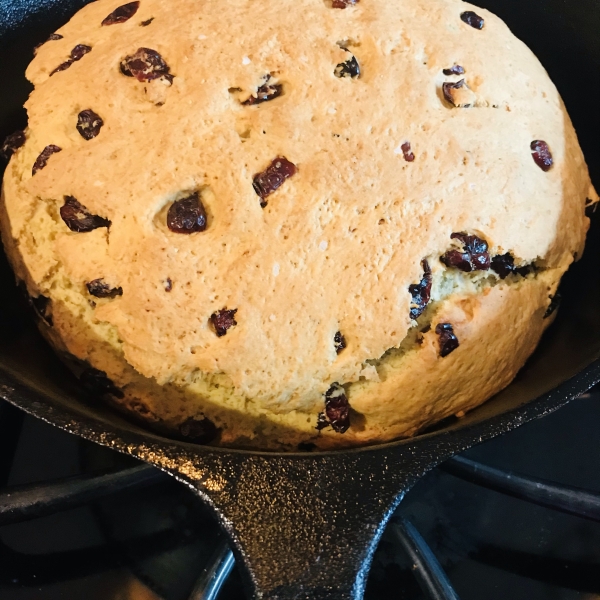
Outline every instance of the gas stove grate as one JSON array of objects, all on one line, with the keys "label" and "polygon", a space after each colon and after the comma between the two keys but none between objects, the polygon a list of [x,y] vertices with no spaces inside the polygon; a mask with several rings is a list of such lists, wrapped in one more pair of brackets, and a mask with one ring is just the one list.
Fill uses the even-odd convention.
[{"label": "gas stove grate", "polygon": [[[170,476],[149,465],[142,464],[128,468],[86,474],[33,484],[6,487],[6,482],[19,436],[21,413],[12,407],[2,404],[0,409],[0,526],[22,522],[87,504],[105,497],[169,481]],[[499,469],[460,456],[449,459],[438,468],[473,484],[548,508],[594,521],[600,522],[600,494],[582,489]],[[398,513],[393,517],[389,526],[393,539],[410,559],[416,579],[426,598],[433,600],[458,600],[458,596],[434,554],[412,523]],[[234,567],[234,556],[225,541],[220,541],[214,554],[204,567],[188,600],[217,600],[220,590]],[[74,562],[79,566],[84,563],[101,568],[106,565],[101,556],[104,548],[88,550],[86,555],[77,550],[80,559]],[[0,560],[21,572],[18,554],[0,543]],[[70,562],[65,554],[55,558],[57,564]],[[39,560],[27,555],[28,560]]]}]

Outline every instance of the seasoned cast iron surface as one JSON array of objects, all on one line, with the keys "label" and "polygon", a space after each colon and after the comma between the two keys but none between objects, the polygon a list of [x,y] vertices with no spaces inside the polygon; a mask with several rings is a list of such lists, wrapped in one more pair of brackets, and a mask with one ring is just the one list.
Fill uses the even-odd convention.
[{"label": "seasoned cast iron surface", "polygon": [[[206,565],[219,543],[218,527],[210,511],[184,486],[162,479],[150,488],[113,493],[84,507],[0,529],[0,599],[5,600],[55,600],[62,597],[72,600],[106,600],[117,596],[123,600],[151,600],[134,579],[138,577],[164,600],[188,600],[201,566]],[[420,480],[404,499],[397,514],[411,519],[441,562],[461,600],[549,600],[578,600],[600,594],[600,524],[535,506],[468,483],[445,473],[446,463]],[[494,466],[600,492],[600,455],[596,451],[596,432],[600,417],[600,386],[562,410],[466,452],[463,456]],[[140,468],[137,461],[53,428],[37,419],[20,416],[18,410],[0,400],[0,493],[10,465],[10,486],[52,480],[81,472],[90,473],[127,467]],[[376,552],[364,600],[423,600],[410,562],[395,539],[395,527],[388,527]],[[219,596],[223,600],[246,600],[236,568]],[[19,440],[14,461],[12,455],[11,431]]]}]

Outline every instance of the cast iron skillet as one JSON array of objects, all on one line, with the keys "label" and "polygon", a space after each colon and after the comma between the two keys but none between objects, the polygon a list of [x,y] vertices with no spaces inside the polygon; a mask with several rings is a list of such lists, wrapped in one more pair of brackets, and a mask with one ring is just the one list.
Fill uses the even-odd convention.
[{"label": "cast iron skillet", "polygon": [[[423,474],[453,454],[555,410],[600,381],[600,209],[593,220],[584,257],[567,275],[562,286],[563,304],[557,319],[522,372],[508,388],[460,421],[446,422],[434,430],[411,439],[358,450],[326,453],[282,454],[215,449],[163,438],[131,423],[102,404],[89,399],[42,340],[18,301],[13,278],[4,258],[0,262],[0,396],[24,410],[70,432],[152,463],[191,487],[213,509],[231,541],[238,563],[242,565],[247,588],[257,599],[361,599],[372,555],[387,521],[405,493]],[[598,187],[600,126],[596,101],[600,96],[600,11],[595,0],[481,0],[485,6],[501,16],[541,59],[561,91],[576,127]],[[22,76],[34,44],[43,40],[81,6],[86,0],[0,0],[0,136],[26,125],[22,106],[29,89]]]}]

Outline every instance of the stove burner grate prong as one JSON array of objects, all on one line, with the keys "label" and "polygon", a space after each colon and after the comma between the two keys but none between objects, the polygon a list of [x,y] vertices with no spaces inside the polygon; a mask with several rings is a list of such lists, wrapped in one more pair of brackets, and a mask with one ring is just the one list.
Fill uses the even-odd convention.
[{"label": "stove burner grate prong", "polygon": [[217,600],[220,590],[227,579],[233,568],[235,563],[235,558],[226,541],[222,540],[208,563],[204,568],[188,600]]},{"label": "stove burner grate prong", "polygon": [[394,537],[409,557],[413,565],[413,571],[418,583],[428,600],[459,600],[458,596],[454,590],[445,572],[434,554],[412,523],[402,516],[391,519],[390,528]]},{"label": "stove burner grate prong", "polygon": [[138,488],[166,480],[170,477],[149,464],[143,464],[135,467],[100,473],[91,473],[45,482],[6,487],[0,490],[0,526],[29,520],[79,506],[118,492]]},{"label": "stove burner grate prong", "polygon": [[495,468],[457,455],[439,466],[444,471],[471,483],[526,501],[562,512],[595,521],[600,522],[600,493],[591,492],[581,488],[559,484],[549,481]]}]

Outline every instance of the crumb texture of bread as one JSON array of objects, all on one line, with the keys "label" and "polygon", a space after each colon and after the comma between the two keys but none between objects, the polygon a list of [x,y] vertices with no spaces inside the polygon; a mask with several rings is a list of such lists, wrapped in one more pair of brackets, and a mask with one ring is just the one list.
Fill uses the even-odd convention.
[{"label": "crumb texture of bread", "polygon": [[[47,298],[52,321],[39,323],[43,333],[84,379],[101,387],[115,404],[164,429],[229,446],[288,448],[307,441],[325,449],[380,442],[412,434],[448,416],[472,409],[507,385],[531,354],[552,318],[544,318],[564,272],[582,252],[588,226],[585,205],[598,200],[573,128],[559,94],[535,56],[494,14],[459,0],[362,0],[341,10],[325,0],[284,0],[257,5],[252,1],[140,0],[139,9],[119,12],[102,24],[121,3],[99,0],[84,7],[38,51],[26,74],[35,87],[26,105],[29,118],[25,144],[14,151],[4,178],[0,211],[3,242],[18,279],[24,281],[31,296]],[[338,383],[343,394],[330,403],[326,392]],[[471,9],[479,19],[460,17]]]}]

